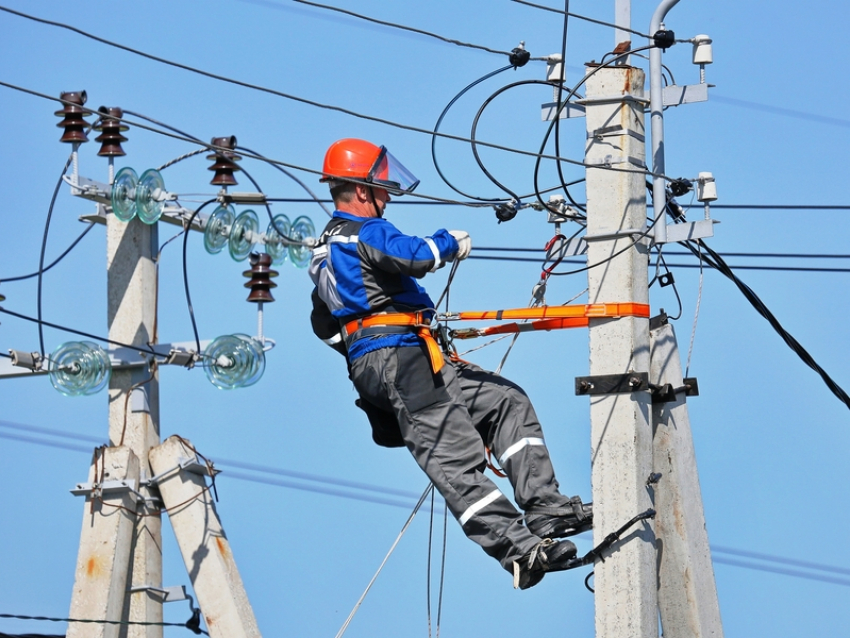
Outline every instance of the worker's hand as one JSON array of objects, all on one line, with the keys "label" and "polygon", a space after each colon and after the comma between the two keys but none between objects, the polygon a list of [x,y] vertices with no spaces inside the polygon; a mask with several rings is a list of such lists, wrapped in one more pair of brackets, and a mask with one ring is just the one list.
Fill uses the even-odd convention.
[{"label": "worker's hand", "polygon": [[458,243],[459,247],[457,254],[449,261],[453,261],[455,259],[459,261],[466,259],[469,255],[471,250],[471,239],[469,235],[466,231],[458,230],[449,230],[448,232],[455,238]]}]

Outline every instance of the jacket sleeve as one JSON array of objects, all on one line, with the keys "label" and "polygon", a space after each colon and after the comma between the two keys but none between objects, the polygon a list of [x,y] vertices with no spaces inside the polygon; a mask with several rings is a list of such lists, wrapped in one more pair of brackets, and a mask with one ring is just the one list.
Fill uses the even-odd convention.
[{"label": "jacket sleeve", "polygon": [[321,299],[318,294],[318,289],[314,288],[311,297],[313,308],[311,314],[311,323],[314,334],[325,343],[341,354],[347,355],[347,350],[340,329],[339,321],[332,314],[329,308]]},{"label": "jacket sleeve", "polygon": [[455,256],[459,248],[456,240],[444,229],[439,230],[429,237],[422,238],[401,233],[394,225],[383,219],[371,219],[362,225],[359,235],[358,250],[360,256],[381,270],[422,278],[429,272],[434,272]]}]

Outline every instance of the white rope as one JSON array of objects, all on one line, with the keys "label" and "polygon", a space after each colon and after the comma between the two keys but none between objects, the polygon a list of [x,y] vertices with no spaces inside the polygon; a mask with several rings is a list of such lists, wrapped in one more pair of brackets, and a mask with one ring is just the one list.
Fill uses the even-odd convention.
[{"label": "white rope", "polygon": [[434,489],[433,483],[429,483],[397,537],[361,596],[338,632],[335,638],[341,638],[347,629],[354,616],[391,555],[405,533],[418,511],[430,492]]}]

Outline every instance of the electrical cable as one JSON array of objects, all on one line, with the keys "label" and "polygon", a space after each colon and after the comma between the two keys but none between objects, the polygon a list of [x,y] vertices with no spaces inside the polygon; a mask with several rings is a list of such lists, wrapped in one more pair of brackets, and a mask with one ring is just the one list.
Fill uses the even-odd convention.
[{"label": "electrical cable", "polygon": [[[798,356],[803,362],[817,373],[835,396],[850,409],[850,396],[840,387],[791,334],[787,332],[775,316],[764,304],[758,296],[749,286],[739,279],[721,256],[710,248],[701,239],[696,241],[701,250],[696,247],[693,242],[683,243],[697,258],[714,268],[734,283],[757,312],[764,317],[782,339]],[[702,254],[701,249],[708,254]]]},{"label": "electrical cable", "polygon": [[[469,138],[448,134],[356,113],[338,107],[311,102],[298,97],[297,100],[319,107],[337,111],[404,130],[431,135],[435,135],[447,139],[469,143],[474,142]],[[569,158],[558,158],[554,156],[528,151],[479,140],[474,140],[478,145],[530,157],[552,160],[558,160],[579,166],[588,166],[583,162]],[[152,131],[171,138],[200,144],[213,151],[218,150],[214,146],[200,142],[194,139],[187,139],[177,134],[155,129],[149,126],[121,118],[114,119],[142,129]],[[652,177],[656,176],[669,181],[673,179],[668,176],[653,173],[645,169],[637,170],[613,166],[591,165],[592,168],[620,172],[638,173]],[[312,169],[262,156],[255,156],[251,158],[317,175],[323,175],[321,170]],[[57,101],[63,104],[70,103],[64,100],[6,82],[0,81],[1,86],[52,101]],[[477,203],[464,203],[414,192],[407,195],[410,197],[477,207],[484,205]],[[369,185],[366,181],[346,178],[345,181]],[[91,114],[96,114],[97,112],[78,105],[73,105]],[[260,89],[275,94],[280,93],[271,89]],[[7,10],[0,5],[0,11]],[[291,97],[286,94],[279,94],[284,97]]]},{"label": "electrical cable", "polygon": [[[599,20],[578,14],[573,13],[569,13],[568,16],[599,25],[610,27],[649,39],[651,39],[651,36],[645,34],[620,25]],[[554,13],[564,13],[564,11],[542,5],[537,4],[523,0],[511,0],[514,2]]]},{"label": "electrical cable", "polygon": [[[317,196],[313,192],[304,182],[281,166],[279,166],[273,162],[266,162],[271,166],[278,170],[290,178],[302,187],[311,197],[313,201],[319,205],[330,218],[334,214],[325,206],[323,201]],[[236,148],[241,151],[245,151],[255,156],[260,155],[252,150],[242,146],[237,146]],[[267,198],[266,201],[273,201]],[[281,230],[276,228],[279,232]]]},{"label": "electrical cable", "polygon": [[519,81],[503,86],[492,94],[484,101],[473,119],[470,136],[470,143],[472,152],[478,166],[490,181],[510,195],[513,200],[517,201],[521,198],[508,188],[499,182],[486,168],[483,164],[478,152],[477,147],[478,142],[476,138],[477,127],[481,116],[486,108],[494,99],[506,91],[520,86],[540,84],[550,86],[554,88],[556,84],[547,80],[528,79]]},{"label": "electrical cable", "polygon": [[[753,563],[733,563],[716,555],[725,553],[766,562],[772,562],[842,575],[850,575],[850,568],[812,562],[721,546],[711,545],[712,562],[731,564],[756,571],[763,571],[801,578],[850,586],[850,579],[841,581],[806,572],[764,567]],[[223,477],[251,482],[312,492],[366,502],[401,507],[409,510],[411,505],[392,501],[383,501],[362,495],[355,495],[318,489],[295,483],[273,482],[256,477],[228,471]],[[76,440],[89,441],[100,444],[101,439],[67,432],[61,430],[16,424],[0,420],[0,429],[5,427]],[[0,438],[83,453],[91,455],[91,448],[77,446],[70,444],[8,434],[0,432]],[[281,469],[230,460],[219,459],[215,463],[220,466],[226,465],[285,475],[301,476],[302,474]],[[306,475],[312,480],[341,485],[345,485],[347,481],[314,475]],[[396,496],[399,490],[375,486],[367,486],[362,489],[368,489]],[[416,498],[416,493],[405,493],[402,495]]]},{"label": "electrical cable", "polygon": [[460,190],[451,183],[442,171],[437,160],[436,153],[436,147],[437,133],[445,116],[458,99],[475,86],[488,79],[496,75],[513,67],[511,64],[488,73],[469,84],[456,95],[446,106],[441,113],[434,127],[434,135],[432,135],[431,148],[432,161],[437,172],[445,184],[461,196],[480,201],[493,202],[500,202],[505,200],[502,198],[483,198],[470,195]]},{"label": "electrical cable", "polygon": [[31,317],[0,307],[0,312],[11,316],[66,332],[82,336],[99,341],[126,348],[137,351],[142,351],[155,356],[160,356],[157,352],[152,349],[137,345],[131,345],[120,342],[73,329],[46,321]]},{"label": "electrical cable", "polygon": [[[569,0],[565,0],[565,5],[561,52],[561,64],[562,74],[566,64],[566,49],[568,28],[569,8]],[[570,203],[581,211],[586,212],[575,200],[570,193],[566,185],[566,179],[563,174],[562,166],[560,161],[556,161],[556,165],[557,173],[561,183],[564,187],[565,195],[569,199]],[[554,118],[555,126],[555,154],[560,155],[560,119],[559,114]],[[563,81],[558,81],[556,103],[561,104],[563,95]],[[538,194],[538,200],[542,199]]]},{"label": "electrical cable", "polygon": [[[186,300],[196,344],[196,351],[200,356],[201,350],[199,334],[190,295],[187,266],[188,240],[189,232],[185,232],[183,236],[183,247],[182,258],[184,287]],[[192,214],[183,228],[187,229],[191,228],[192,223],[197,215],[208,205],[217,201],[217,199],[212,199],[205,202],[197,209]]]},{"label": "electrical cable", "polygon": [[72,152],[67,161],[62,171],[58,180],[51,199],[45,224],[39,260],[39,267],[37,273],[37,311],[39,344],[41,357],[44,358],[45,354],[43,328],[41,321],[42,317],[42,299],[44,264],[44,259],[51,220],[57,196],[65,175],[77,151],[78,144],[74,143]]},{"label": "electrical cable", "polygon": [[306,5],[337,12],[374,23],[415,33],[428,36],[454,45],[476,49],[496,54],[510,56],[512,52],[493,49],[485,46],[468,43],[444,37],[437,34],[416,28],[377,19],[337,7],[335,7],[305,0],[292,0],[295,2]]},{"label": "electrical cable", "polygon": [[[171,627],[180,627],[189,628],[186,623],[143,621],[119,620],[91,619],[58,618],[54,617],[22,615],[4,613],[0,613],[0,618],[23,620],[31,620],[57,622],[91,624],[119,625],[126,626],[148,626]],[[210,635],[202,630],[197,630],[207,635]],[[193,628],[189,630],[198,633]]]},{"label": "electrical cable", "polygon": [[697,300],[696,300],[694,317],[689,344],[687,359],[686,361],[685,378],[689,377],[689,372],[692,356],[698,319],[700,311],[704,279],[704,272],[702,259],[700,257],[700,263],[699,278]]},{"label": "electrical cable", "polygon": [[[648,45],[631,51],[618,54],[609,61],[595,67],[584,75],[578,83],[570,89],[566,97],[559,104],[545,133],[535,162],[533,183],[538,200],[545,208],[546,204],[542,199],[539,189],[539,171],[543,152],[564,108],[577,93],[578,89],[588,80],[599,71],[614,64],[622,58],[634,53],[653,48],[656,45]],[[645,172],[648,176],[651,172],[646,167],[638,171],[623,169],[617,169],[626,172]],[[590,165],[583,163],[586,168],[615,168],[602,165]],[[576,206],[581,206],[574,201],[570,196],[570,201]]]},{"label": "electrical cable", "polygon": [[61,261],[66,256],[70,253],[95,225],[95,222],[89,222],[86,228],[72,243],[68,248],[64,251],[50,264],[39,271],[21,276],[4,278],[0,278],[0,283],[5,283],[25,280],[36,277],[41,273],[46,273]]}]

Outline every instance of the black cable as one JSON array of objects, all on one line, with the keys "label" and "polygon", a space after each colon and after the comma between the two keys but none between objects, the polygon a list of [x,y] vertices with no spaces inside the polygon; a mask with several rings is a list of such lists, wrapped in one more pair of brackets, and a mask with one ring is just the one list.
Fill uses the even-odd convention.
[{"label": "black cable", "polygon": [[[736,270],[771,271],[784,272],[836,273],[850,273],[850,268],[823,268],[768,266],[757,266],[737,265],[732,267]],[[471,254],[467,259],[479,260],[535,263],[540,264],[540,258],[534,258],[480,255]],[[699,264],[669,264],[669,268],[700,268]],[[561,263],[574,264],[584,263],[580,260],[574,259],[563,259]],[[573,274],[571,273],[552,273],[555,274]],[[480,248],[476,248],[472,250],[483,250]]]},{"label": "black cable", "polygon": [[[671,284],[678,306],[678,313],[674,316],[669,316],[669,319],[675,321],[681,318],[683,311],[683,304],[676,285],[675,279],[671,279],[670,286]],[[658,257],[656,264],[656,275],[649,283],[648,288],[651,288],[654,282],[659,278],[657,274],[658,268],[658,263],[664,266],[666,273],[670,275],[670,270],[664,258],[662,250],[659,248]]]},{"label": "black cable", "polygon": [[39,260],[39,267],[37,273],[37,306],[38,330],[40,353],[43,359],[45,354],[43,328],[41,321],[42,317],[42,297],[44,266],[44,260],[49,230],[56,199],[60,188],[63,182],[63,178],[72,162],[74,155],[77,151],[78,144],[76,142],[72,151],[62,171],[58,180],[51,199],[45,224]]},{"label": "black cable", "polygon": [[[183,250],[182,254],[183,272],[184,287],[187,304],[196,344],[196,351],[200,356],[201,350],[199,335],[196,321],[190,295],[187,266],[188,238],[190,233],[185,231],[183,241]],[[190,228],[196,216],[208,205],[217,201],[217,199],[212,199],[205,202],[197,209],[192,214],[184,227]]]},{"label": "black cable", "polygon": [[69,254],[94,226],[96,222],[90,222],[86,228],[65,251],[60,254],[53,262],[39,271],[21,276],[5,278],[0,278],[0,283],[5,283],[26,280],[47,272],[60,262],[63,258]]},{"label": "black cable", "polygon": [[[141,626],[180,627],[187,628],[187,623],[157,622],[151,621],[112,620],[98,619],[86,619],[60,618],[41,616],[20,615],[16,614],[0,613],[0,618],[23,620],[31,620],[72,623],[93,624],[121,625],[128,626],[132,625]],[[207,635],[210,635],[202,630],[197,630]]]},{"label": "black cable", "polygon": [[477,201],[496,202],[504,201],[504,198],[483,198],[470,195],[460,190],[451,183],[443,173],[436,158],[436,148],[437,133],[444,117],[457,100],[473,87],[494,76],[513,67],[512,65],[508,65],[484,75],[468,85],[457,94],[446,106],[441,113],[434,127],[434,135],[432,136],[431,147],[432,160],[438,175],[442,178],[443,182],[460,195]]},{"label": "black cable", "polygon": [[[619,25],[599,20],[578,14],[570,13],[569,16],[578,19],[592,23],[613,28],[646,38],[651,39],[651,36],[645,34],[635,30]],[[511,0],[514,2],[551,12],[558,13],[565,13],[561,10],[537,4],[523,0]]]},{"label": "black cable", "polygon": [[416,28],[411,27],[377,19],[340,8],[309,1],[307,0],[292,0],[295,2],[315,7],[329,10],[337,12],[381,25],[408,31],[438,39],[444,42],[459,46],[471,48],[502,55],[510,56],[511,52],[493,49],[480,45],[472,44],[444,37],[437,34]]},{"label": "black cable", "polygon": [[702,254],[695,246],[693,242],[686,242],[682,244],[700,259],[720,272],[734,283],[757,312],[764,317],[782,339],[798,356],[804,363],[818,373],[826,385],[835,396],[850,409],[850,397],[826,372],[803,347],[781,324],[751,288],[738,278],[722,257],[705,244],[702,240],[697,240],[697,244],[709,255]]},{"label": "black cable", "polygon": [[[296,98],[276,91],[231,80],[235,83],[306,103],[319,107],[337,111],[356,117],[373,121],[404,130],[431,135],[435,134],[443,138],[468,143],[472,143],[472,139],[412,126],[361,114],[338,107],[317,103],[301,98]],[[483,141],[475,140],[478,145],[530,157],[552,160],[558,160],[580,166],[587,166],[582,161],[567,158],[559,158],[545,154],[541,156],[537,153]],[[188,139],[176,134],[158,130],[146,125],[120,118],[115,118],[130,125],[176,139],[200,144],[213,151],[230,149],[219,149],[209,144],[205,144],[194,139]],[[52,101],[57,101],[63,104],[71,104],[64,100],[6,82],[0,80],[0,85],[15,90]],[[255,159],[317,175],[323,175],[321,170],[312,169],[262,156],[256,156]],[[411,197],[470,206],[482,206],[477,203],[464,203],[414,192],[407,195]],[[593,165],[592,168],[617,172],[639,173],[652,176],[657,175],[645,170],[624,169],[613,166],[603,166]],[[73,105],[92,114],[97,114],[97,112],[78,105]],[[369,184],[364,181],[353,179],[345,179],[353,183]],[[668,176],[660,175],[660,177],[670,180]],[[8,10],[0,5],[0,11]]]},{"label": "black cable", "polygon": [[[560,103],[554,114],[541,143],[540,150],[535,161],[534,174],[533,182],[538,201],[545,207],[546,203],[542,199],[539,189],[539,171],[543,152],[550,136],[560,118],[560,114],[566,106],[575,95],[580,87],[597,72],[616,63],[620,59],[627,56],[636,51],[641,51],[653,48],[653,44],[627,52],[621,53],[614,57],[609,61],[594,68],[585,74],[581,80],[574,86],[569,91],[566,97]],[[653,174],[645,168],[639,171],[627,169],[616,169],[625,172],[641,172],[648,175]],[[600,165],[589,165],[582,163],[587,168],[597,168],[610,169],[616,167],[608,167]],[[575,206],[580,206],[571,199]]]},{"label": "black cable", "polygon": [[476,138],[477,127],[481,116],[489,104],[497,97],[506,91],[519,86],[539,84],[555,87],[556,84],[547,80],[541,80],[532,79],[518,81],[504,86],[493,93],[484,101],[473,119],[470,136],[470,143],[474,158],[480,169],[490,181],[510,195],[515,201],[520,201],[520,197],[508,188],[499,182],[485,167],[478,153],[477,146],[479,143]]},{"label": "black cable", "polygon": [[[332,216],[333,213],[325,206],[323,201],[301,180],[297,177],[282,167],[272,162],[266,162],[271,166],[278,170],[290,178],[298,184],[311,196],[312,200],[320,206],[328,216]],[[255,156],[260,155],[252,150],[243,146],[237,146],[238,150],[245,151]],[[267,198],[266,201],[276,201],[271,199]]]},{"label": "black cable", "polygon": [[67,327],[24,315],[4,308],[0,306],[0,312],[18,318],[62,331],[86,337],[103,342],[137,351],[143,351],[149,354],[159,356],[155,350],[144,346],[127,344],[106,338],[94,335]]},{"label": "black cable", "polygon": [[[568,28],[569,10],[569,0],[565,0],[564,22],[563,27],[561,54],[561,65],[562,73],[565,68],[566,62],[566,49]],[[581,211],[586,213],[586,209],[578,205],[566,186],[566,180],[563,173],[562,166],[560,161],[556,161],[556,165],[557,173],[561,183],[564,187],[565,195],[569,199],[570,203]],[[555,117],[555,154],[559,156],[560,150],[560,116]],[[559,78],[557,93],[556,103],[560,104],[562,102],[563,90],[563,82]],[[538,200],[542,199],[538,194]]]}]

